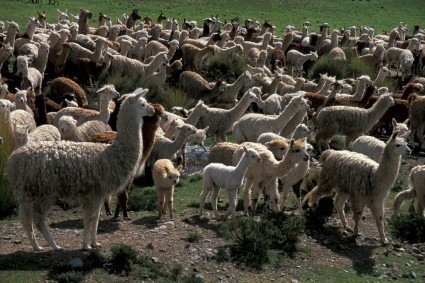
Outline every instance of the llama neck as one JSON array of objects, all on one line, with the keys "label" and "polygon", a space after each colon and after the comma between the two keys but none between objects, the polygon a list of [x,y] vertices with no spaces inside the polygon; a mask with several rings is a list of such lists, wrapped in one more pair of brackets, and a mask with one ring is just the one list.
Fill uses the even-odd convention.
[{"label": "llama neck", "polygon": [[285,51],[286,51],[289,46],[291,43],[293,39],[293,34],[291,33],[287,33],[284,38],[284,40],[282,44],[282,50]]},{"label": "llama neck", "polygon": [[253,162],[247,156],[245,152],[244,154],[234,169],[232,176],[233,179],[236,180],[242,180],[248,168],[248,166]]},{"label": "llama neck", "polygon": [[385,74],[385,73],[382,68],[379,71],[377,76],[374,82],[373,83],[374,87],[375,86],[379,85],[378,86],[382,84],[384,80],[386,75]]},{"label": "llama neck", "polygon": [[178,151],[186,142],[188,138],[191,134],[186,133],[189,131],[183,130],[185,131],[180,131],[180,132],[177,136],[175,140],[172,142],[171,147],[173,153]]},{"label": "llama neck", "polygon": [[35,26],[32,24],[28,24],[26,29],[25,33],[28,37],[28,39],[32,40],[33,38],[33,37],[35,30]]},{"label": "llama neck", "polygon": [[9,33],[8,31],[4,44],[9,43],[12,48],[14,48],[16,33],[18,32],[11,32]]},{"label": "llama neck", "polygon": [[336,33],[332,33],[331,41],[331,45],[330,49],[337,47],[338,47],[338,34]]},{"label": "llama neck", "polygon": [[261,49],[259,50],[266,50],[270,41],[270,34],[265,34],[262,42]]},{"label": "llama neck", "polygon": [[239,101],[237,105],[232,108],[233,109],[228,110],[228,121],[235,121],[239,119],[244,113],[247,109],[251,103],[251,101],[249,98],[249,93],[247,93],[247,94],[243,96],[241,100]]},{"label": "llama neck", "polygon": [[392,152],[391,154],[389,145],[386,145],[377,169],[374,175],[374,184],[373,188],[376,188],[376,193],[384,195],[383,197],[387,196],[396,179],[398,175],[401,161],[401,155],[394,155]]},{"label": "llama neck", "polygon": [[161,62],[160,58],[162,57],[161,53],[154,57],[154,58],[150,64],[145,65],[145,77],[149,77],[150,76],[158,69]]},{"label": "llama neck", "polygon": [[271,93],[272,94],[277,92],[277,88],[279,83],[281,80],[282,79],[275,77],[277,78],[274,78],[269,86],[268,94],[269,93]]},{"label": "llama neck", "polygon": [[90,59],[92,60],[90,61],[96,62],[96,63],[100,61],[102,57],[102,53],[104,46],[102,43],[97,43],[95,47],[94,53],[92,55]]},{"label": "llama neck", "polygon": [[318,94],[320,94],[326,96],[327,94],[328,88],[329,90],[330,81],[326,80],[325,81],[322,87],[318,92]]},{"label": "llama neck", "polygon": [[279,134],[283,137],[288,138],[292,137],[292,136],[296,129],[299,124],[303,121],[307,114],[307,110],[301,110],[297,112],[292,116],[292,117],[282,129]]},{"label": "llama neck", "polygon": [[173,44],[170,48],[167,54],[168,61],[169,60],[171,60],[174,56],[175,53],[177,49],[177,46]]},{"label": "llama neck", "polygon": [[271,164],[270,169],[271,175],[273,176],[280,177],[285,175],[295,164],[292,160],[292,155],[291,148],[290,148],[287,153],[282,160],[276,163]]},{"label": "llama neck", "polygon": [[322,76],[319,80],[319,82],[316,87],[314,91],[317,93],[318,93],[322,90],[325,85],[325,84],[327,81],[327,79],[323,77]]},{"label": "llama neck", "polygon": [[245,78],[245,74],[240,75],[235,82],[229,86],[227,86],[225,91],[223,94],[223,96],[227,96],[232,95],[232,100],[236,99],[238,93],[244,84],[245,81],[244,76]]},{"label": "llama neck", "polygon": [[293,103],[289,103],[285,108],[281,114],[275,119],[269,122],[273,129],[273,132],[277,133],[284,127],[285,127],[288,122],[295,113],[299,111],[299,110]]},{"label": "llama neck", "polygon": [[109,103],[110,99],[103,97],[100,99],[99,108],[99,120],[104,121],[102,122],[108,123],[110,116],[109,107]]},{"label": "llama neck", "polygon": [[196,123],[199,119],[202,113],[203,108],[202,105],[198,105],[200,106],[196,106],[190,115],[184,120],[186,124],[195,125]]},{"label": "llama neck", "polygon": [[363,96],[365,90],[366,84],[362,81],[359,82],[359,83],[356,91],[352,98],[353,101],[360,101]]},{"label": "llama neck", "polygon": [[392,31],[389,37],[388,46],[388,48],[396,46],[395,45],[395,41],[397,33],[393,31],[393,33]]},{"label": "llama neck", "polygon": [[365,132],[369,131],[379,120],[384,114],[388,109],[390,106],[389,102],[384,99],[378,99],[371,108],[366,110],[367,116],[368,126]]}]

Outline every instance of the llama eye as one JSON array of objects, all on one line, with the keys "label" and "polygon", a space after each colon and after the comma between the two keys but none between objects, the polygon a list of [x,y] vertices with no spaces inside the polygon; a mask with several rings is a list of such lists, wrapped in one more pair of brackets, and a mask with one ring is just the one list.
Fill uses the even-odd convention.
[{"label": "llama eye", "polygon": [[397,143],[396,147],[400,147],[402,145],[398,144]]},{"label": "llama eye", "polygon": [[282,147],[281,150],[285,150],[286,149]]}]

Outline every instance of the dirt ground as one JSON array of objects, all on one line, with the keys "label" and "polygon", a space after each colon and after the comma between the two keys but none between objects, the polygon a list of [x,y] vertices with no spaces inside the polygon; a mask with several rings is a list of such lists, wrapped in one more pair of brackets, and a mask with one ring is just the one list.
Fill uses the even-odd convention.
[{"label": "dirt ground", "polygon": [[[300,250],[294,258],[285,260],[277,267],[272,266],[262,270],[254,270],[240,266],[232,261],[218,262],[215,257],[228,243],[218,235],[219,222],[212,220],[212,215],[207,213],[211,220],[207,222],[198,220],[195,207],[175,212],[175,221],[157,221],[156,214],[130,212],[131,221],[115,220],[102,213],[98,231],[98,240],[105,252],[109,251],[111,246],[116,243],[125,243],[131,245],[142,254],[150,257],[154,260],[168,264],[181,264],[187,273],[194,272],[198,273],[208,282],[300,282],[298,278],[304,273],[311,272],[319,265],[345,269],[358,275],[369,275],[375,273],[380,259],[384,255],[401,253],[410,251],[414,246],[394,240],[391,245],[383,246],[379,243],[377,229],[368,209],[366,210],[360,228],[362,235],[355,239],[341,228],[340,221],[335,216],[330,220],[323,231],[319,232],[306,231],[301,237]],[[33,252],[21,226],[17,220],[0,226],[0,270],[28,270],[28,261],[35,270],[48,270],[54,263],[67,262],[73,258],[82,256],[85,252],[81,251],[83,225],[79,208],[64,211],[55,206],[49,216],[50,228],[57,243],[66,249],[57,253],[51,249],[37,232],[37,238],[45,250],[41,252]],[[399,180],[406,179],[412,167],[423,163],[423,151],[403,159]],[[189,243],[187,239],[189,230],[202,235],[200,243]],[[417,264],[422,264],[424,273],[415,275],[420,280],[425,279],[425,267],[419,257]],[[385,215],[387,219],[392,215],[388,204]],[[97,281],[89,276],[87,282]],[[351,214],[347,216],[351,224]],[[403,278],[401,273],[395,277]],[[390,237],[388,228],[385,233]],[[286,210],[294,210],[297,208],[293,207]],[[363,282],[359,276],[359,282]]]}]

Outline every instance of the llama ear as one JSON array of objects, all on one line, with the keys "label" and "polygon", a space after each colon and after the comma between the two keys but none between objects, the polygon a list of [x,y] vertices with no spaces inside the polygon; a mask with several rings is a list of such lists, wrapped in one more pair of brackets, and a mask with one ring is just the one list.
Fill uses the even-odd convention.
[{"label": "llama ear", "polygon": [[25,131],[28,136],[28,134],[29,133],[31,126],[31,124],[27,124],[29,125],[26,125]]},{"label": "llama ear", "polygon": [[183,165],[181,164],[177,166],[176,169],[177,170],[180,172],[183,170]]},{"label": "llama ear", "polygon": [[409,118],[407,119],[402,123],[405,124],[407,125],[409,122]]},{"label": "llama ear", "polygon": [[204,133],[205,131],[206,133],[209,128],[209,126],[207,126],[203,129]]},{"label": "llama ear", "polygon": [[295,139],[291,139],[290,142],[290,147],[292,147],[293,146],[295,141],[293,140]]},{"label": "llama ear", "polygon": [[397,121],[393,118],[392,119],[392,123],[394,129],[397,125]]},{"label": "llama ear", "polygon": [[246,147],[244,146],[243,145],[243,149],[246,154],[248,151]]},{"label": "llama ear", "polygon": [[168,167],[164,167],[165,172],[168,174],[169,172],[169,168]]}]

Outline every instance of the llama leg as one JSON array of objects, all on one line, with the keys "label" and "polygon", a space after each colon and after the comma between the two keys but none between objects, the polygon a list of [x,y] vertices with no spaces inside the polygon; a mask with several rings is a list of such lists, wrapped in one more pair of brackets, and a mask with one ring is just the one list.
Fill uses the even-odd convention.
[{"label": "llama leg", "polygon": [[346,200],[347,200],[348,196],[349,195],[338,193],[335,196],[334,201],[334,205],[337,212],[340,218],[342,224],[344,228],[351,230],[351,228],[347,223],[347,222],[344,209]]},{"label": "llama leg", "polygon": [[107,217],[108,216],[112,215],[110,208],[111,196],[112,195],[109,195],[105,198],[104,203],[104,205]]},{"label": "llama leg", "polygon": [[211,204],[213,209],[214,215],[217,220],[220,219],[217,206],[218,196],[219,192],[219,188],[218,188],[214,186],[212,190],[211,199]]},{"label": "llama leg", "polygon": [[283,183],[282,195],[281,204],[281,208],[283,209],[288,198],[289,193],[291,186],[285,183]]},{"label": "llama leg", "polygon": [[360,220],[361,220],[365,205],[361,200],[354,200],[353,198],[352,203],[353,218],[355,223],[355,224],[353,232],[354,235],[357,236],[359,235],[359,226]]},{"label": "llama leg", "polygon": [[374,203],[371,208],[372,214],[376,222],[377,228],[378,228],[378,232],[380,237],[380,241],[383,243],[388,243],[388,239],[386,238],[384,228],[384,205],[383,200],[381,202],[375,203]]},{"label": "llama leg", "polygon": [[100,212],[101,207],[100,205],[96,212],[95,210],[94,216],[92,220],[92,222],[90,226],[91,240],[91,248],[100,247],[100,245],[97,241],[97,233],[99,221],[100,216]]},{"label": "llama leg", "polygon": [[232,190],[227,190],[228,194],[229,202],[229,207],[226,213],[223,218],[223,220],[225,220],[231,215],[232,215],[232,219],[235,219],[236,215],[237,194],[237,188]]},{"label": "llama leg", "polygon": [[49,244],[54,250],[62,250],[63,248],[57,245],[54,240],[50,233],[46,223],[47,213],[47,211],[50,206],[47,204],[42,203],[42,205],[34,207],[34,213],[33,217],[35,225],[41,233],[42,235]]},{"label": "llama leg", "polygon": [[33,223],[33,208],[29,203],[25,202],[21,202],[19,206],[19,215],[20,221],[23,227],[27,237],[30,241],[31,245],[35,251],[39,251],[44,249],[43,248],[39,246],[35,237],[35,236],[32,223]]},{"label": "llama leg", "polygon": [[253,186],[251,194],[251,216],[255,216],[256,209],[258,204],[260,193],[260,188],[257,186]]},{"label": "llama leg", "polygon": [[161,219],[164,210],[165,194],[165,193],[163,189],[161,188],[157,188],[158,206],[158,218]]},{"label": "llama leg", "polygon": [[117,196],[117,202],[114,218],[118,218],[120,209],[121,208],[123,212],[124,220],[130,220],[130,217],[129,219],[127,209],[128,207],[128,186],[126,186],[126,187],[123,191],[118,193]]},{"label": "llama leg", "polygon": [[200,212],[200,216],[201,218],[203,214],[203,210],[206,199],[211,190],[210,188],[205,185],[204,184],[200,197]]},{"label": "llama leg", "polygon": [[247,215],[249,214],[249,210],[251,209],[251,191],[253,184],[253,180],[248,178],[246,178],[243,190],[244,190],[244,214]]},{"label": "llama leg", "polygon": [[397,215],[403,202],[408,199],[412,199],[416,197],[416,193],[415,190],[411,189],[408,189],[397,194],[397,195],[394,200],[393,205],[393,216]]},{"label": "llama leg", "polygon": [[167,190],[165,193],[165,198],[168,208],[171,221],[172,220],[174,220],[173,213],[173,201],[174,187],[172,187],[168,189]]},{"label": "llama leg", "polygon": [[422,216],[423,216],[424,211],[425,207],[425,196],[421,196],[423,197],[418,197],[416,198],[416,202],[415,209],[416,213]]},{"label": "llama leg", "polygon": [[[87,204],[83,206],[83,221],[84,225],[83,236],[83,249],[85,250],[89,250],[93,247],[89,245],[89,237],[91,236],[92,243],[95,247],[96,246],[100,245],[96,242],[96,236],[97,228],[99,217],[100,210],[98,205],[93,205]],[[95,221],[96,223],[93,222]]]},{"label": "llama leg", "polygon": [[264,186],[265,186],[264,190],[265,198],[270,200],[272,209],[275,212],[280,211],[279,193],[278,189],[277,180],[276,178],[270,178],[269,180],[265,182]]},{"label": "llama leg", "polygon": [[301,179],[301,180],[292,186],[294,194],[296,195],[296,197],[300,211],[302,210],[301,203],[302,202],[301,195],[301,185],[304,179]]}]

